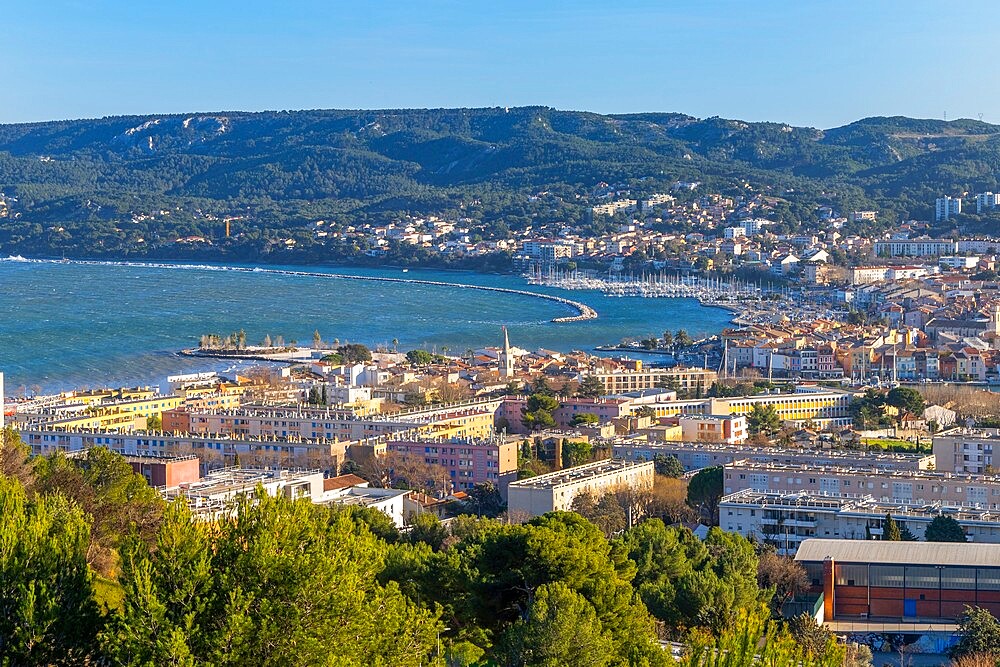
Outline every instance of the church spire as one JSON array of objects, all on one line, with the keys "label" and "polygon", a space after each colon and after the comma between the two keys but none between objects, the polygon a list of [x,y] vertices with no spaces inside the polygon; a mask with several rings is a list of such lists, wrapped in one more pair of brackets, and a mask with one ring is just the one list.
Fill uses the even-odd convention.
[{"label": "church spire", "polygon": [[514,377],[514,357],[510,345],[508,333],[506,326],[502,326],[503,338],[503,347],[499,356],[499,374],[502,379],[509,379]]}]

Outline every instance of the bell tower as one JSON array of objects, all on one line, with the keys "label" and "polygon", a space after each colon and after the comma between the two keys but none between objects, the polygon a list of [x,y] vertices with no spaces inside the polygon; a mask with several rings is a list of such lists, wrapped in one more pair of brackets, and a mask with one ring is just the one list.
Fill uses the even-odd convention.
[{"label": "bell tower", "polygon": [[507,328],[503,325],[502,329],[503,335],[503,347],[499,356],[499,375],[501,379],[509,379],[514,377],[515,365],[514,355],[511,350]]}]

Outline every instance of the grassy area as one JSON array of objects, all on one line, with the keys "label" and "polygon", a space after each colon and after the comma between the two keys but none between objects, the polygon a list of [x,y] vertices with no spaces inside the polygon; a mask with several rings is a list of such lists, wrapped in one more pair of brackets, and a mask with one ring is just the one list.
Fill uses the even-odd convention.
[{"label": "grassy area", "polygon": [[919,448],[913,441],[891,438],[863,438],[860,443],[866,447],[881,449],[886,451],[901,452],[915,452],[919,453],[932,451],[930,442],[921,442]]}]

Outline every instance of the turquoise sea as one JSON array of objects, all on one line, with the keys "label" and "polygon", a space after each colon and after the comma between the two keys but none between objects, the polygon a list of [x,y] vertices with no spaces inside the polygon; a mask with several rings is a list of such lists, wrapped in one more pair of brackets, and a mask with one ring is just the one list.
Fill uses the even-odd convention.
[{"label": "turquoise sea", "polygon": [[[334,267],[262,267],[254,271],[232,271],[216,266],[96,264],[0,261],[0,371],[5,372],[9,394],[22,387],[48,390],[129,383],[160,383],[167,374],[213,369],[226,371],[235,365],[177,356],[178,349],[196,346],[200,334],[246,330],[249,342],[260,342],[266,334],[309,344],[315,329],[327,340],[391,346],[395,337],[402,351],[418,347],[455,352],[499,343],[501,325],[507,324],[513,344],[527,349],[590,350],[597,345],[684,328],[695,337],[719,332],[731,319],[727,311],[703,307],[694,300],[605,297],[601,293],[526,286],[521,277],[424,270],[374,270]],[[274,273],[275,268],[297,271],[404,278],[530,290],[584,302],[600,314],[597,320],[572,323],[551,323],[551,318],[575,314],[567,305],[527,296],[431,285],[374,282]]]}]

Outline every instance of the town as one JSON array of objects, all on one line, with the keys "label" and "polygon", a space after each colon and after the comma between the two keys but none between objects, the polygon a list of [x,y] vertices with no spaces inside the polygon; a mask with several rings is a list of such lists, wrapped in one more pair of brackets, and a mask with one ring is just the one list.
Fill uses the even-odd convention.
[{"label": "town", "polygon": [[[289,357],[230,378],[212,372],[172,376],[165,387],[96,389],[7,397],[3,417],[34,456],[83,460],[102,449],[122,456],[166,500],[181,499],[204,522],[229,517],[240,498],[262,494],[379,510],[398,531],[447,530],[464,515],[493,516],[515,524],[555,512],[578,512],[612,538],[650,518],[687,527],[703,540],[715,526],[800,563],[804,583],[789,594],[788,610],[805,610],[820,626],[844,638],[882,650],[902,636],[910,650],[941,654],[954,642],[966,604],[1000,613],[991,582],[1000,578],[1000,478],[993,461],[1000,397],[969,383],[901,383],[907,380],[953,378],[986,381],[996,370],[990,353],[1000,333],[1000,315],[945,319],[934,309],[986,307],[979,290],[952,291],[951,287],[977,281],[948,279],[954,273],[927,271],[927,275],[871,285],[868,302],[885,314],[866,323],[829,318],[750,324],[724,331],[719,341],[656,341],[679,356],[702,358],[701,346],[723,346],[720,366],[653,365],[626,351],[610,357],[517,348],[504,327],[496,344],[454,355],[327,344],[317,330],[311,347],[248,345],[240,334],[202,336],[203,353]],[[943,542],[974,544],[948,551],[929,544]]]}]

